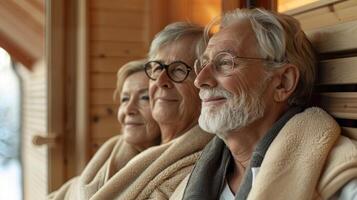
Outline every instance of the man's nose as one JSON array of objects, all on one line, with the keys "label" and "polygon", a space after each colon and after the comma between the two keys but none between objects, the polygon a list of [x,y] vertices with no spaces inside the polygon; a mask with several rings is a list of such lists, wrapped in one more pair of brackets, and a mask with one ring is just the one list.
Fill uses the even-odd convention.
[{"label": "man's nose", "polygon": [[197,88],[201,88],[214,87],[218,84],[217,83],[214,72],[212,66],[211,62],[204,67],[202,69],[196,77],[194,84]]},{"label": "man's nose", "polygon": [[163,69],[159,76],[158,76],[156,80],[156,84],[160,87],[167,88],[172,88],[173,86],[173,84],[171,80],[168,76],[166,71],[164,70],[166,69]]}]

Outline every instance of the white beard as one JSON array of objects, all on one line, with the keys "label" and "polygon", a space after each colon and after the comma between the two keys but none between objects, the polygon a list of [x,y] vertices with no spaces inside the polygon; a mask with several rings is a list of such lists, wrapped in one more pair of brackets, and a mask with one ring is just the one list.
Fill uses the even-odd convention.
[{"label": "white beard", "polygon": [[227,100],[224,104],[217,107],[213,106],[202,106],[201,113],[199,119],[199,126],[204,130],[210,133],[215,134],[220,138],[224,139],[230,131],[239,129],[246,126],[260,118],[264,116],[265,106],[262,100],[262,96],[265,91],[265,87],[266,81],[263,81],[263,84],[257,89],[249,94],[247,92],[243,92],[239,96],[235,96],[229,92],[224,89],[220,88],[201,89],[199,94],[201,99],[202,99],[214,96],[224,96]]}]

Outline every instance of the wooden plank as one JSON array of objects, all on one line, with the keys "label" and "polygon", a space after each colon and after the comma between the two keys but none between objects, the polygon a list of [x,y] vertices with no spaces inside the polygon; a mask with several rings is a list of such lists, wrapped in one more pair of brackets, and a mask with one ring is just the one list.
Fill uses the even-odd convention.
[{"label": "wooden plank", "polygon": [[114,105],[114,104],[112,105],[106,105],[92,106],[90,107],[90,111],[91,121],[96,120],[93,118],[100,117],[109,117],[113,116],[116,117],[117,115],[118,105]]},{"label": "wooden plank", "polygon": [[307,33],[309,38],[317,51],[320,53],[326,53],[342,51],[353,50],[357,50],[357,20],[352,22],[344,23],[329,27],[314,30]]},{"label": "wooden plank", "polygon": [[356,84],[357,82],[357,57],[351,57],[349,58],[345,58],[321,61],[319,65],[319,71],[317,83],[322,85],[325,84]]},{"label": "wooden plank", "polygon": [[357,140],[357,128],[346,127],[342,127],[342,134],[349,137],[350,138],[354,138],[352,139]]},{"label": "wooden plank", "polygon": [[90,54],[91,56],[106,57],[110,56],[127,57],[143,57],[147,54],[148,48],[143,42],[116,42],[100,41],[96,41],[91,43],[91,47]]},{"label": "wooden plank", "polygon": [[93,105],[113,105],[114,103],[113,97],[114,89],[94,89],[96,90],[91,90],[90,94],[91,98],[91,100],[90,104]]},{"label": "wooden plank", "polygon": [[92,123],[91,124],[91,137],[92,139],[104,137],[108,138],[112,137],[116,135],[120,132],[120,126],[117,120],[114,116],[110,117],[102,117],[98,119],[97,120],[96,122]]},{"label": "wooden plank", "polygon": [[148,1],[138,0],[129,0],[131,1],[123,0],[90,0],[89,5],[90,9],[110,10],[117,11],[148,11]]},{"label": "wooden plank", "polygon": [[353,0],[348,0],[346,1],[341,1],[333,4],[329,4],[312,10],[306,10],[301,13],[294,15],[295,18],[298,19],[302,26],[305,31],[314,29],[315,28],[319,28],[338,24],[350,21],[357,20],[357,15],[355,15],[357,8],[357,2]]},{"label": "wooden plank", "polygon": [[320,99],[319,103],[319,107],[320,106],[330,113],[332,116],[343,119],[357,119],[357,92],[343,92],[337,93],[323,93],[319,94]]},{"label": "wooden plank", "polygon": [[90,99],[88,98],[90,83],[89,76],[90,78],[89,58],[90,58],[88,48],[90,45],[88,39],[88,19],[88,0],[78,0],[78,8],[76,12],[78,16],[78,26],[79,28],[77,36],[78,40],[77,45],[78,43],[76,55],[77,57],[77,62],[76,81],[77,79],[76,90],[77,90],[75,100],[76,107],[75,130],[75,142],[76,152],[74,157],[76,165],[76,172],[79,173],[85,168],[86,164],[90,159],[90,145],[89,114],[89,103]]},{"label": "wooden plank", "polygon": [[326,0],[322,1],[316,0],[303,0],[305,1],[297,0],[279,0],[278,11],[278,12],[282,12],[289,15],[294,15],[322,7],[339,1],[341,0]]},{"label": "wooden plank", "polygon": [[124,29],[116,27],[93,27],[90,31],[90,40],[94,41],[98,41],[127,42],[145,42],[145,31],[142,29]]},{"label": "wooden plank", "polygon": [[126,10],[118,12],[119,11],[97,10],[92,10],[90,13],[90,19],[91,17],[90,24],[92,26],[98,26],[103,27],[107,26],[111,27],[130,28],[139,29],[143,29],[147,28],[147,24],[145,22],[145,17],[146,17],[145,13],[141,12],[126,11]]},{"label": "wooden plank", "polygon": [[91,78],[91,89],[115,89],[117,80],[116,73],[92,73]]},{"label": "wooden plank", "polygon": [[128,62],[134,60],[142,59],[144,57],[91,57],[91,72],[110,73],[117,73],[117,72],[121,66],[122,66]]}]

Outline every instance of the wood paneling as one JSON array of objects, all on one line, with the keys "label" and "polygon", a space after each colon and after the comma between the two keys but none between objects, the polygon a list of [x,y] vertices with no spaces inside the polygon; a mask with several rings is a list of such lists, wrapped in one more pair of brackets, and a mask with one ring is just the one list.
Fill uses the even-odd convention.
[{"label": "wood paneling", "polygon": [[103,57],[105,56],[99,57],[93,57],[92,55],[91,60],[91,72],[96,73],[111,73],[116,74],[119,68],[126,63],[132,60],[139,59],[143,57]]},{"label": "wood paneling", "polygon": [[321,93],[320,96],[320,106],[330,113],[332,116],[343,119],[357,119],[357,92],[337,92],[335,93]]},{"label": "wood paneling", "polygon": [[357,128],[343,127],[342,128],[342,134],[354,139],[355,140],[357,140]]},{"label": "wood paneling", "polygon": [[347,0],[345,1],[329,1],[333,3],[327,4],[323,4],[323,6],[317,7],[313,9],[310,9],[303,11],[302,10],[298,13],[292,14],[295,18],[299,20],[304,30],[312,30],[312,29],[325,27],[349,21],[353,21],[357,19],[357,15],[355,14],[357,11],[357,1],[353,0]]},{"label": "wood paneling", "polygon": [[144,30],[136,29],[126,29],[119,27],[109,27],[105,26],[101,27],[95,26],[91,29],[91,38],[89,39],[96,41],[100,41],[121,42],[143,42],[145,41],[144,36]]},{"label": "wood paneling", "polygon": [[319,53],[324,53],[344,51],[348,51],[357,49],[357,21],[351,21],[353,22],[342,23],[332,26],[324,28],[318,28],[307,33],[315,48]]},{"label": "wood paneling", "polygon": [[320,62],[318,73],[318,79],[317,83],[320,84],[357,84],[357,57],[348,57],[350,58],[345,58],[329,60],[324,60]]},{"label": "wood paneling", "polygon": [[[133,29],[142,29],[147,28],[147,24],[145,22],[145,16],[139,11],[131,11],[125,10],[118,12],[119,11],[101,10],[93,10],[91,13],[91,19],[90,26],[117,27]],[[119,19],[128,19],[126,20],[117,20]]]},{"label": "wood paneling", "polygon": [[91,105],[114,105],[113,95],[114,89],[98,89],[94,90],[91,90]]},{"label": "wood paneling", "polygon": [[[42,58],[44,49],[44,14],[44,10],[42,6],[38,7],[38,3],[33,3],[30,1],[0,1],[0,45],[4,48],[18,61],[22,63],[28,67],[31,67],[38,59]],[[44,0],[39,4],[43,6]]]},{"label": "wood paneling", "polygon": [[90,58],[89,62],[90,66],[90,89],[89,93],[90,105],[90,114],[89,131],[91,153],[94,153],[99,146],[107,139],[115,135],[120,131],[120,127],[116,117],[116,111],[113,95],[116,85],[116,73],[120,67],[131,60],[144,58],[148,52],[149,25],[148,20],[151,13],[149,1],[135,0],[128,1],[120,0],[92,0],[89,4],[89,22],[90,26],[89,33],[89,38],[90,42],[89,49]]},{"label": "wood paneling", "polygon": [[140,12],[148,11],[148,7],[147,7],[145,2],[147,2],[148,1],[138,0],[129,0],[131,1],[123,0],[99,0],[101,1],[95,0],[90,0],[90,1],[89,5],[91,10],[107,10],[119,12],[122,11],[142,11]]},{"label": "wood paneling", "polygon": [[93,89],[113,89],[113,92],[116,87],[116,84],[117,78],[115,73],[95,73],[97,74],[93,74],[91,78],[92,88]]},{"label": "wood paneling", "polygon": [[128,42],[124,41],[125,42],[109,41],[96,41],[92,42],[92,47],[90,51],[90,55],[92,56],[99,57],[134,57],[141,57],[147,53],[147,49],[143,44],[142,42],[138,42],[136,41],[132,42]]}]

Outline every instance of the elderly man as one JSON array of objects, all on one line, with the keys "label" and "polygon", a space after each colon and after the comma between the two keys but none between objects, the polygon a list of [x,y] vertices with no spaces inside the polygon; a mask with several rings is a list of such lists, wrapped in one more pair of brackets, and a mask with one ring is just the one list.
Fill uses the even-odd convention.
[{"label": "elderly man", "polygon": [[220,31],[211,38],[205,51],[195,64],[196,79],[195,84],[200,90],[200,97],[202,101],[202,108],[199,122],[200,128],[217,135],[205,148],[192,173],[179,186],[172,199],[204,199],[240,199],[286,200],[327,199],[356,199],[357,155],[357,141],[341,135],[339,126],[326,112],[318,108],[304,108],[307,104],[313,88],[316,62],[312,47],[296,20],[291,17],[259,9],[237,10],[223,16]]}]

